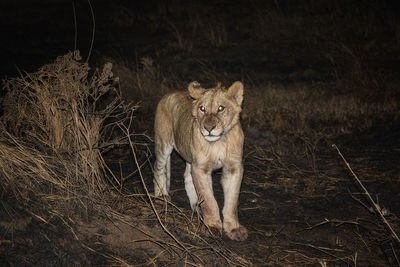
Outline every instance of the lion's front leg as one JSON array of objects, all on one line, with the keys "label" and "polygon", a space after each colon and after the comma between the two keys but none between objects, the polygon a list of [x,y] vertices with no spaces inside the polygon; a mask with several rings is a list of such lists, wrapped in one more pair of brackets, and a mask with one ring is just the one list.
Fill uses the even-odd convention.
[{"label": "lion's front leg", "polygon": [[222,213],[224,218],[223,225],[224,230],[229,238],[233,240],[242,241],[248,238],[248,232],[246,228],[240,225],[238,218],[238,202],[240,189],[243,173],[243,169],[242,164],[237,164],[223,168],[223,176],[221,182],[223,187],[224,195],[224,205]]},{"label": "lion's front leg", "polygon": [[197,194],[204,222],[214,235],[216,231],[217,232],[222,233],[222,224],[219,213],[219,208],[217,202],[214,197],[212,185],[211,174],[211,170],[207,168],[197,166],[193,164],[192,167],[192,173],[193,181]]}]

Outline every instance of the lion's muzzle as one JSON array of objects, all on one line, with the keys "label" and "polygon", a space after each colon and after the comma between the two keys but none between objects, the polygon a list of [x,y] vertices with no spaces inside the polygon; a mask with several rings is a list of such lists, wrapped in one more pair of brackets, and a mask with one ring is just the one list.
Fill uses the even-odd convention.
[{"label": "lion's muzzle", "polygon": [[207,141],[212,142],[219,140],[221,136],[221,134],[218,130],[217,127],[218,119],[215,115],[211,114],[208,115],[207,114],[203,121],[203,126],[201,130],[201,132],[204,137]]},{"label": "lion's muzzle", "polygon": [[205,128],[210,134],[214,128],[215,130],[215,128],[217,124],[217,118],[213,115],[207,115],[204,120],[203,125],[204,129]]}]

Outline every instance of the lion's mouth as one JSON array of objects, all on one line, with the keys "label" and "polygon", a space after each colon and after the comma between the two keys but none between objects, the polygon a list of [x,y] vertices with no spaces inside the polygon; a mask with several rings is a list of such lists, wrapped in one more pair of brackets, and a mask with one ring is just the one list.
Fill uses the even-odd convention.
[{"label": "lion's mouth", "polygon": [[209,134],[210,135],[203,135],[205,139],[209,142],[213,142],[218,141],[221,137],[222,136],[218,136]]}]

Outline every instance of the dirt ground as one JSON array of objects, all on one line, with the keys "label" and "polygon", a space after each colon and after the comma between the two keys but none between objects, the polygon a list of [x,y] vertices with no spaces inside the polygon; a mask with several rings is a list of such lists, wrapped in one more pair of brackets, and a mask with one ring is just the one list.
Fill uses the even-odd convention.
[{"label": "dirt ground", "polygon": [[[2,78],[17,75],[19,69],[31,71],[74,48],[74,40],[82,55],[91,53],[89,63],[96,67],[111,60],[125,98],[141,105],[135,116],[135,133],[141,133],[137,142],[138,169],[129,146],[122,146],[106,154],[107,163],[121,180],[121,187],[104,192],[108,204],[95,211],[78,211],[70,217],[43,210],[31,203],[15,202],[5,189],[0,186],[0,265],[5,266],[169,266],[400,266],[400,162],[400,124],[398,108],[400,101],[400,8],[396,1],[367,1],[361,4],[357,1],[289,1],[208,1],[191,5],[183,1],[136,3],[124,1],[93,1],[96,25],[96,38],[91,50],[92,18],[86,1],[74,1],[78,28],[76,41],[71,3],[45,1],[20,4],[8,1],[0,5],[2,11],[9,10],[1,19],[1,32],[9,38],[0,42]],[[245,135],[244,158],[244,174],[239,203],[239,220],[249,231],[248,240],[241,242],[231,241],[226,237],[214,238],[204,235],[198,230],[201,224],[198,214],[191,212],[183,181],[184,163],[176,152],[172,158],[171,203],[150,203],[143,184],[152,192],[153,137],[153,121],[155,105],[164,93],[175,89],[184,90],[187,83],[194,80],[212,86],[218,81],[228,84],[239,79],[245,84],[245,103],[242,120]],[[215,196],[222,208],[223,195],[218,171],[213,174]],[[332,102],[336,112],[330,113],[323,108]],[[349,165],[343,159],[333,145],[337,147]],[[356,175],[368,193],[358,184]]]},{"label": "dirt ground", "polygon": [[[88,220],[76,218],[67,223],[71,229],[65,228],[65,222],[55,220],[47,224],[33,213],[15,209],[3,201],[2,218],[1,223],[3,234],[1,246],[2,264],[11,266],[32,265],[58,266],[83,265],[183,265],[191,262],[206,266],[244,265],[271,266],[369,266],[397,265],[396,255],[398,248],[382,221],[375,213],[372,206],[329,142],[321,141],[314,151],[300,139],[295,147],[301,151],[293,151],[292,137],[276,136],[273,144],[263,145],[250,144],[255,140],[247,130],[245,150],[245,172],[240,197],[239,216],[241,223],[249,229],[249,238],[242,242],[231,241],[225,237],[219,238],[203,237],[206,243],[201,243],[183,229],[179,219],[175,222],[174,216],[179,216],[171,205],[166,212],[164,206],[156,206],[167,228],[200,258],[178,257],[166,247],[174,245],[156,219],[143,194],[142,187],[135,177],[127,183],[128,192],[122,196],[113,196],[115,200],[113,208],[120,213],[105,210],[102,217],[93,216]],[[361,144],[354,148],[337,143],[353,169],[396,231],[398,223],[399,204],[398,165],[389,169],[388,165],[396,165],[400,150],[383,149],[379,146],[371,147],[369,140],[366,147]],[[175,152],[173,158],[171,194],[172,203],[188,216],[192,216],[183,183],[184,162]],[[222,189],[219,181],[220,171],[213,174],[215,195],[220,205],[223,199]],[[132,161],[130,155],[118,157],[118,164],[122,163],[124,169],[128,174]],[[152,187],[150,166],[144,166],[143,171],[147,186]],[[134,193],[142,196],[133,199]]]}]

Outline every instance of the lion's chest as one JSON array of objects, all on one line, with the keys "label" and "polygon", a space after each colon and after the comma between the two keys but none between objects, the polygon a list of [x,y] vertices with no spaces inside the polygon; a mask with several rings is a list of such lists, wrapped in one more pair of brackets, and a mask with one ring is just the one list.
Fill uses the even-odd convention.
[{"label": "lion's chest", "polygon": [[224,146],[218,145],[214,145],[210,148],[209,152],[208,156],[207,156],[210,161],[209,162],[211,166],[212,170],[213,169],[221,168],[226,157],[226,149]]},{"label": "lion's chest", "polygon": [[213,170],[218,169],[224,166],[224,163],[227,157],[227,148],[223,141],[221,142],[209,143],[208,142],[203,144],[198,151],[197,155],[196,156],[196,161],[201,165],[205,165],[209,167],[209,168]]}]

